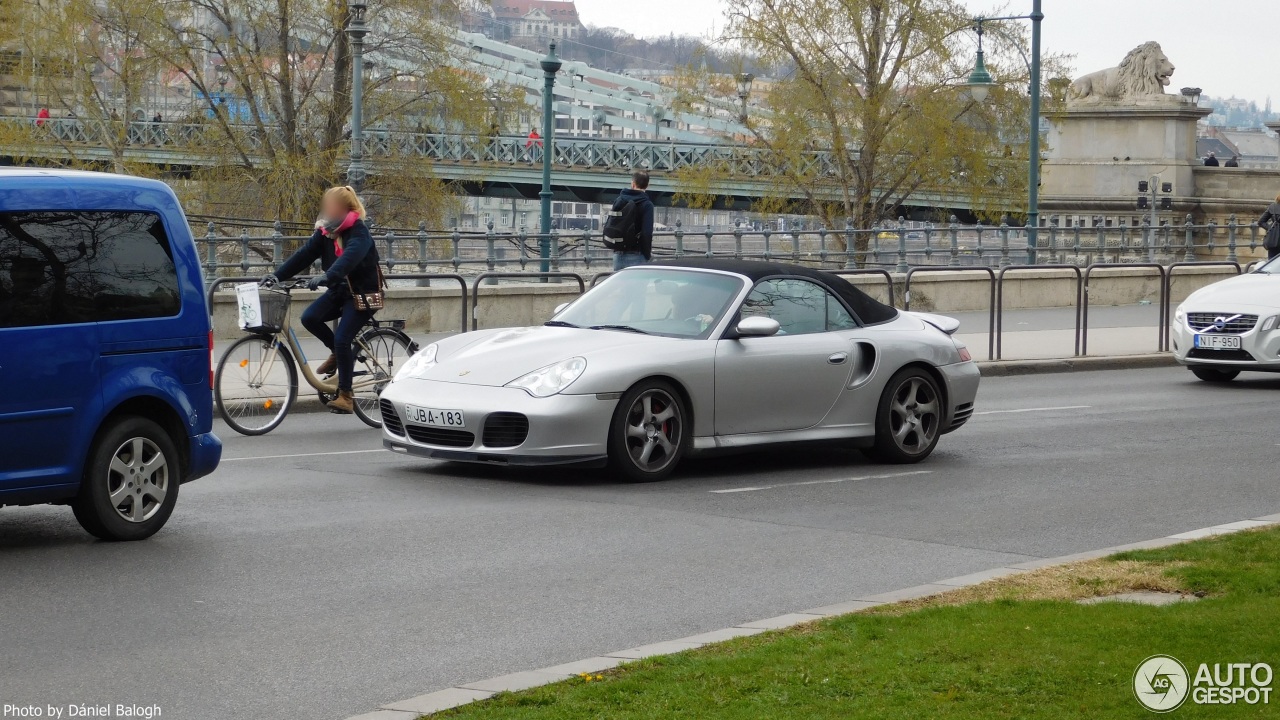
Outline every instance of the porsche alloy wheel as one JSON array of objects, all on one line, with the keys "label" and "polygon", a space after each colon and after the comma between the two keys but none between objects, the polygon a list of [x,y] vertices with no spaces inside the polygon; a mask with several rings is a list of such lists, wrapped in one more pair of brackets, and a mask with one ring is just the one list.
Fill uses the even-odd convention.
[{"label": "porsche alloy wheel", "polygon": [[942,397],[936,382],[924,369],[911,367],[898,372],[887,384],[877,409],[875,446],[870,454],[879,461],[895,463],[913,463],[922,460],[932,452],[939,438],[944,415]]},{"label": "porsche alloy wheel", "polygon": [[619,403],[611,425],[609,445],[611,463],[629,481],[643,482],[659,480],[668,476],[684,453],[688,441],[687,412],[678,392],[666,381],[652,380],[640,383],[625,394]]}]

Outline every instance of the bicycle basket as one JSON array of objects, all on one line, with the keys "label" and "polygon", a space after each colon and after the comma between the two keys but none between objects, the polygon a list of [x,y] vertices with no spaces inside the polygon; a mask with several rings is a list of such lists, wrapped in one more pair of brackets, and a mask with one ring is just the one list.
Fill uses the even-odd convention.
[{"label": "bicycle basket", "polygon": [[261,311],[260,322],[255,326],[245,328],[247,332],[273,334],[283,331],[285,316],[289,306],[289,294],[283,291],[270,288],[259,288],[258,292]]}]

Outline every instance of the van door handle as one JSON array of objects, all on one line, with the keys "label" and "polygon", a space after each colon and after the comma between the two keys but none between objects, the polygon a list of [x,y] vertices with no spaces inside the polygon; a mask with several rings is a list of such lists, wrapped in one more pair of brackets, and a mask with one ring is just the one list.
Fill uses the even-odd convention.
[{"label": "van door handle", "polygon": [[845,352],[839,352],[829,356],[827,360],[829,364],[837,365],[842,364],[848,360],[849,354]]}]

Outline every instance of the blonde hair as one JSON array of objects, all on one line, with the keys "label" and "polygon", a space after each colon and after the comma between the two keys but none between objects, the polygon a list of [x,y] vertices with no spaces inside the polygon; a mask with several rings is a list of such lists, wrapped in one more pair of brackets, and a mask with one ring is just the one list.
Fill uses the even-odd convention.
[{"label": "blonde hair", "polygon": [[1278,193],[1276,197],[1276,202],[1279,203],[1280,203],[1280,193]]},{"label": "blonde hair", "polygon": [[354,189],[350,186],[336,186],[330,188],[324,192],[324,198],[335,198],[346,206],[349,211],[356,212],[361,220],[366,219],[366,210],[362,202]]}]

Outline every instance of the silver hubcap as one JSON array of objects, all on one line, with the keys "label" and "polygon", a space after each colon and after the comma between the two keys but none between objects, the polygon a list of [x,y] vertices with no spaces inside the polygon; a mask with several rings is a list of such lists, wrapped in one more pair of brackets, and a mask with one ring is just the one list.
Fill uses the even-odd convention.
[{"label": "silver hubcap", "polygon": [[139,523],[150,519],[162,506],[169,488],[169,474],[166,458],[155,443],[145,438],[133,438],[122,444],[113,455],[108,471],[107,479],[110,502],[120,516],[130,522]]},{"label": "silver hubcap", "polygon": [[669,394],[661,390],[654,389],[645,392],[638,397],[628,412],[626,426],[626,445],[632,461],[637,468],[647,472],[658,472],[667,467],[674,459],[682,437],[683,424],[677,404]]},{"label": "silver hubcap", "polygon": [[904,451],[911,454],[918,454],[930,446],[938,432],[940,421],[940,409],[936,391],[931,384],[920,378],[910,378],[902,383],[893,394],[890,406],[890,426],[892,435],[897,446]]}]

